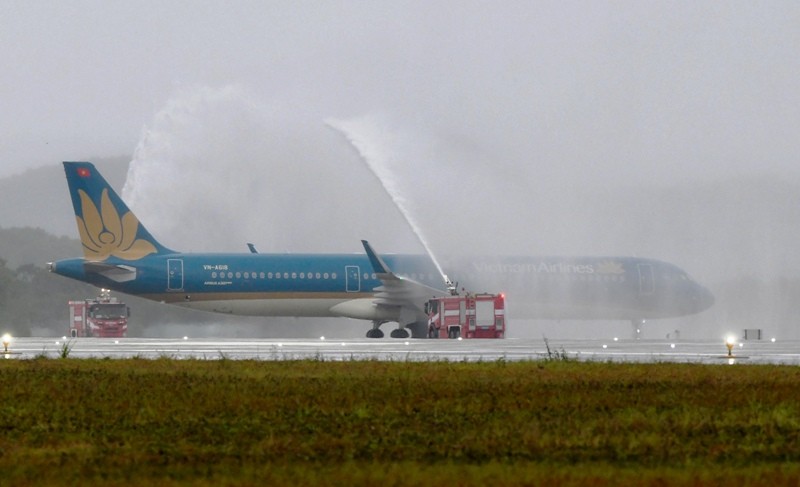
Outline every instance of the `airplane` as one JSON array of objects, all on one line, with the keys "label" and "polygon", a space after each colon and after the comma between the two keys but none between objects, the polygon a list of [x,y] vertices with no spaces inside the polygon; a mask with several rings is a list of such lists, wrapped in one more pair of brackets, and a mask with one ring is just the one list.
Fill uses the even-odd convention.
[{"label": "airplane", "polygon": [[[74,210],[84,256],[47,263],[51,272],[113,291],[188,308],[220,313],[253,316],[340,317],[372,321],[368,338],[383,338],[380,326],[390,321],[399,325],[391,333],[392,338],[427,337],[427,323],[423,308],[428,299],[448,293],[446,277],[440,274],[429,255],[379,254],[363,239],[364,254],[259,253],[251,243],[247,253],[182,253],[164,246],[152,236],[91,162],[63,162]],[[645,320],[689,315],[703,311],[715,302],[712,294],[675,265],[658,260],[632,257],[537,257],[490,256],[452,258],[441,266],[469,291],[502,290],[507,297],[513,318],[628,320],[639,331]]]}]

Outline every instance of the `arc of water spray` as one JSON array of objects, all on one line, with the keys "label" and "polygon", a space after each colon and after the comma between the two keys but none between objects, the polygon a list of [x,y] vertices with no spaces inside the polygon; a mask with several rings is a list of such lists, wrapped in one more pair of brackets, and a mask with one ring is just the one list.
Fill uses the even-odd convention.
[{"label": "arc of water spray", "polygon": [[411,210],[407,205],[407,200],[402,196],[402,192],[393,182],[397,180],[388,165],[387,155],[378,148],[370,138],[358,133],[358,129],[362,128],[360,120],[352,121],[346,121],[327,119],[325,125],[342,135],[356,150],[362,160],[379,181],[396,206],[399,210],[412,231],[424,248],[447,286],[452,285],[432,251],[417,222],[413,217]]}]

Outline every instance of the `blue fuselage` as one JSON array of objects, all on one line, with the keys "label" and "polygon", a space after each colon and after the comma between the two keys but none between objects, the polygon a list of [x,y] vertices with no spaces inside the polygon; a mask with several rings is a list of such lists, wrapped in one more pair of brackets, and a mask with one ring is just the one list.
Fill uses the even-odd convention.
[{"label": "blue fuselage", "polygon": [[[362,319],[390,320],[394,317],[374,306],[371,299],[380,285],[366,254],[274,254],[176,253],[153,255],[133,262],[112,258],[105,263],[130,268],[132,273],[123,280],[115,279],[113,275],[86,271],[84,259],[69,259],[53,263],[52,270],[56,273],[124,293],[191,308],[224,313],[261,316],[345,316]],[[624,257],[560,258],[556,257],[464,257],[446,260],[442,265],[450,278],[468,291],[505,292],[512,317],[522,318],[634,320],[680,316],[699,312],[711,306],[713,298],[710,292],[690,278],[676,266],[658,260]],[[391,254],[382,257],[396,274],[434,288],[444,289],[443,279],[427,256]]]}]

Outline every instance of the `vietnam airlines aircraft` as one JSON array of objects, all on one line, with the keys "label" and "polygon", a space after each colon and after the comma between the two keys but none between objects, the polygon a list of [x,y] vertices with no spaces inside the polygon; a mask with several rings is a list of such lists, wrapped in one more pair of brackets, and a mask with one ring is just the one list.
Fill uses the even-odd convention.
[{"label": "vietnam airlines aircraft", "polygon": [[[363,240],[364,254],[267,254],[257,252],[252,244],[248,253],[181,253],[165,247],[154,238],[90,162],[64,162],[64,166],[85,257],[62,260],[48,264],[51,272],[115,291],[188,308],[221,313],[257,316],[343,317],[373,321],[367,337],[382,338],[381,324],[394,321],[399,325],[390,335],[396,338],[426,337],[427,326],[423,308],[427,299],[447,293],[445,282],[429,257],[424,255],[378,254]],[[701,312],[712,305],[714,296],[675,265],[655,260],[629,257],[591,257],[569,258],[547,257],[484,257],[455,259],[442,265],[453,279],[470,291],[506,292],[512,318],[631,320],[635,329],[647,319],[681,316]]]}]

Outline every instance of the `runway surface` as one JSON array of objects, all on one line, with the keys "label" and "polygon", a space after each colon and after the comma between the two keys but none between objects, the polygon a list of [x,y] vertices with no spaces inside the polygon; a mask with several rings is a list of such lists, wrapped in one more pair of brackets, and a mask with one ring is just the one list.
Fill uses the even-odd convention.
[{"label": "runway surface", "polygon": [[351,339],[347,340],[317,339],[169,339],[135,338],[106,339],[96,338],[62,338],[14,337],[9,347],[6,359],[30,359],[42,356],[56,358],[66,355],[70,358],[159,358],[216,360],[223,359],[292,360],[310,359],[334,361],[351,360],[428,361],[455,361],[537,360],[566,358],[587,361],[638,362],[665,362],[738,364],[759,363],[800,365],[800,341],[742,341],[735,344],[730,358],[724,341],[615,340],[548,340],[547,345],[543,339],[462,340],[396,339]]}]

